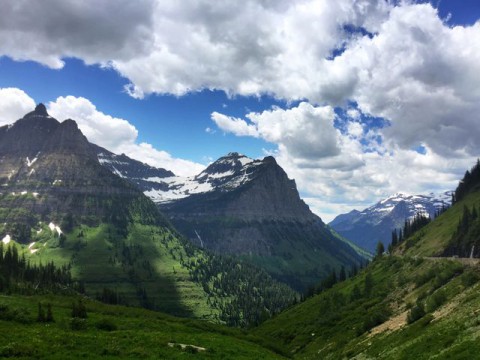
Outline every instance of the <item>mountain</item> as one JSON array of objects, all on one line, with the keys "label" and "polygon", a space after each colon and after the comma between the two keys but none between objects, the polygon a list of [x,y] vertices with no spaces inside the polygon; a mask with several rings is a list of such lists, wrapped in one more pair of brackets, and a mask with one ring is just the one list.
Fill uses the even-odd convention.
[{"label": "mountain", "polygon": [[410,195],[399,193],[380,201],[374,205],[365,209],[362,211],[354,210],[346,214],[339,215],[333,220],[329,224],[334,230],[357,245],[374,254],[376,246],[380,240],[387,248],[392,238],[392,230],[403,227],[405,220],[413,218],[417,214],[424,214],[433,218],[436,212],[450,205],[452,196],[452,192],[446,192],[438,195],[433,194],[425,195]]},{"label": "mountain", "polygon": [[[197,317],[239,326],[251,325],[277,312],[295,299],[296,293],[286,286],[275,281],[264,271],[253,266],[245,267],[241,262],[215,256],[196,248],[178,233],[150,199],[144,195],[132,179],[144,176],[172,176],[170,172],[149,167],[122,155],[117,156],[89,142],[73,120],[58,121],[49,116],[44,105],[40,104],[31,112],[11,125],[0,127],[0,236],[2,247],[12,247],[33,264],[46,264],[53,261],[55,265],[67,267],[76,281],[84,283],[87,294],[107,301],[147,307],[178,315]],[[129,182],[124,177],[130,175]]]},{"label": "mountain", "polygon": [[347,279],[268,320],[252,331],[254,335],[276,340],[279,346],[284,346],[293,358],[304,359],[469,359],[478,358],[480,346],[475,339],[480,335],[478,311],[480,304],[480,286],[478,240],[480,225],[480,165],[467,173],[455,192],[455,202],[452,206],[429,223],[399,243],[389,255],[377,256],[370,265],[351,278]]},{"label": "mountain", "polygon": [[294,180],[290,180],[284,171],[270,155],[262,160],[254,160],[237,153],[230,153],[211,164],[198,175],[185,178],[173,176],[151,176],[140,179],[130,178],[133,183],[141,183],[145,194],[153,200],[180,232],[198,246],[222,254],[234,255],[264,268],[276,278],[300,290],[316,282],[334,269],[359,263],[364,260],[349,244],[331,231],[308,207],[300,198]]}]

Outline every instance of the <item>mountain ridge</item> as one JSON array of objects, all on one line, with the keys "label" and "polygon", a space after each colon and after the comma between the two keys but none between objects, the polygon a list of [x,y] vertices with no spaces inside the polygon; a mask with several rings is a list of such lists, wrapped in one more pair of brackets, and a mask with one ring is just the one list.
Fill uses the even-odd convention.
[{"label": "mountain ridge", "polygon": [[433,218],[437,212],[449,206],[452,196],[452,192],[449,191],[438,194],[418,195],[411,195],[403,193],[397,193],[379,201],[375,204],[361,211],[353,210],[348,213],[339,215],[333,220],[329,224],[334,230],[357,245],[373,253],[375,252],[376,245],[380,241],[387,247],[391,240],[392,230],[403,227],[406,220],[410,220],[417,214],[423,214]]}]

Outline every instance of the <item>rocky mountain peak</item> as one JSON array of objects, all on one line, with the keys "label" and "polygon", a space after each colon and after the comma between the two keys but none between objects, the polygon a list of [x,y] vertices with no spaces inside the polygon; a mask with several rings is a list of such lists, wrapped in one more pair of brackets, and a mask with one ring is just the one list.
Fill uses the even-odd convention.
[{"label": "rocky mountain peak", "polygon": [[46,107],[43,103],[39,103],[35,108],[34,111],[28,113],[23,117],[49,117]]}]

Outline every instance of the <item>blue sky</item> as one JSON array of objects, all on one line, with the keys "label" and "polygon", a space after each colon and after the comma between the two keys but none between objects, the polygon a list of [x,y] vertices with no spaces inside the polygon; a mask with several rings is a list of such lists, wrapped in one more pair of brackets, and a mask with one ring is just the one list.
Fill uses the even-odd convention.
[{"label": "blue sky", "polygon": [[424,193],[453,189],[458,179],[479,155],[478,131],[480,95],[478,88],[480,69],[480,3],[475,0],[444,0],[427,2],[368,0],[341,0],[255,1],[214,3],[206,1],[172,3],[167,1],[109,2],[49,0],[41,3],[25,2],[19,7],[14,0],[6,0],[0,6],[0,123],[13,122],[34,103],[44,102],[57,118],[73,117],[92,142],[183,175],[194,174],[211,161],[231,151],[236,151],[258,159],[270,153],[297,183],[302,195],[313,210],[329,222],[336,214],[367,206],[394,192]]}]

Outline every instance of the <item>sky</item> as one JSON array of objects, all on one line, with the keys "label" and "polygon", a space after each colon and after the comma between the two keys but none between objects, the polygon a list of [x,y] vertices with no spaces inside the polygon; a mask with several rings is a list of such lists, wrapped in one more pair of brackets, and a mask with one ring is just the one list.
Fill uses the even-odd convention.
[{"label": "sky", "polygon": [[387,1],[383,0],[256,0],[228,1],[186,0],[182,1],[154,0],[77,1],[71,0],[2,0],[0,4],[0,125],[13,123],[40,102],[45,103],[50,114],[59,120],[73,118],[89,140],[110,150],[174,172],[181,176],[195,175],[211,162],[233,150],[257,159],[271,154],[295,182],[301,195],[314,212],[327,222],[339,214],[369,206],[385,197],[398,192],[417,194],[453,190],[464,173],[480,155],[480,0]]}]

